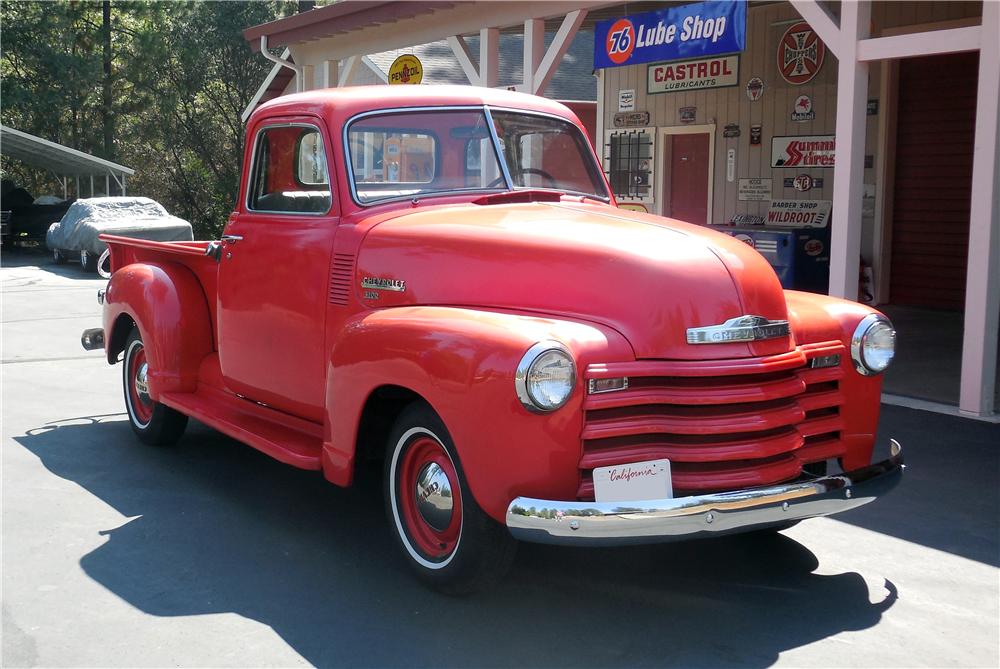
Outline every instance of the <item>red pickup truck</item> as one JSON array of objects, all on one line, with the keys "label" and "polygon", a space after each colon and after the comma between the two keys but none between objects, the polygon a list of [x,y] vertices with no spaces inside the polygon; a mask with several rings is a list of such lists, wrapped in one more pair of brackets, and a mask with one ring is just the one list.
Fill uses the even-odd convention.
[{"label": "red pickup truck", "polygon": [[180,438],[189,415],[296,468],[315,469],[336,485],[349,486],[361,458],[383,458],[387,518],[407,561],[428,583],[448,592],[470,591],[495,580],[510,566],[517,540],[577,545],[619,545],[776,528],[863,505],[897,484],[903,457],[894,441],[885,460],[872,464],[882,373],[892,359],[896,332],[884,316],[863,304],[782,289],[771,267],[750,246],[704,227],[619,209],[578,119],[564,105],[537,97],[479,87],[350,87],[285,96],[261,106],[251,117],[238,203],[220,241],[164,243],[106,236],[114,274],[103,292],[103,328],[85,331],[84,347],[105,349],[109,364],[122,360],[125,403],[133,431],[146,443],[165,446]]}]

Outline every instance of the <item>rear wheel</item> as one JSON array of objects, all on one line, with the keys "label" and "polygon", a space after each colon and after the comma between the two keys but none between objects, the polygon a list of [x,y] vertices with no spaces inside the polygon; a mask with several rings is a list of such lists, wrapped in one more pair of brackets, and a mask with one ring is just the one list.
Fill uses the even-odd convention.
[{"label": "rear wheel", "polygon": [[124,393],[127,412],[132,429],[143,443],[156,446],[168,446],[176,443],[185,430],[188,420],[187,416],[150,398],[148,391],[149,365],[141,336],[137,328],[133,328],[126,342],[123,376]]},{"label": "rear wheel", "polygon": [[54,264],[61,265],[67,263],[67,258],[63,252],[58,249],[53,249],[52,255]]},{"label": "rear wheel", "polygon": [[409,564],[423,581],[436,589],[449,594],[464,594],[479,590],[498,581],[508,570],[516,550],[516,542],[505,528],[487,515],[477,504],[467,486],[461,464],[444,424],[428,406],[422,403],[409,406],[399,418],[389,438],[385,466],[385,498],[388,518],[396,538]]}]

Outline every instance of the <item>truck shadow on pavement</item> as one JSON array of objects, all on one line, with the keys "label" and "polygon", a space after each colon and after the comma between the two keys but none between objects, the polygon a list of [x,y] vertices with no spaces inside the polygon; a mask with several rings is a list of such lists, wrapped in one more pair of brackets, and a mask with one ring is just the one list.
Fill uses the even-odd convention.
[{"label": "truck shadow on pavement", "polygon": [[79,561],[86,574],[128,603],[153,616],[180,616],[232,612],[266,624],[311,664],[322,666],[639,666],[769,666],[783,652],[841,632],[873,627],[898,596],[891,581],[871,593],[861,574],[816,575],[817,559],[806,547],[781,534],[734,537],[677,544],[616,549],[573,549],[523,544],[511,573],[499,588],[467,598],[449,598],[427,590],[410,576],[392,541],[384,515],[377,471],[368,472],[353,489],[336,489],[316,473],[292,469],[194,422],[177,448],[159,449],[141,446],[126,423],[118,416],[81,419],[35,429],[15,440],[37,456],[48,470],[85,488],[127,518],[118,528],[93,528],[108,540]]}]

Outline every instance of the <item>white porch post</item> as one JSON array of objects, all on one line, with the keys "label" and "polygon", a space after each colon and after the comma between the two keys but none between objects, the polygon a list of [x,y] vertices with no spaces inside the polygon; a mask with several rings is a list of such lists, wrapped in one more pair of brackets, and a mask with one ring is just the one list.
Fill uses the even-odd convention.
[{"label": "white porch post", "polygon": [[320,88],[332,88],[337,86],[339,82],[339,60],[323,60],[319,67],[318,80]]},{"label": "white porch post", "polygon": [[315,73],[315,67],[312,65],[302,65],[300,72],[296,74],[300,79],[298,91],[300,92],[314,89],[316,84]]},{"label": "white porch post", "polygon": [[110,190],[110,177],[107,173],[105,176],[105,196],[109,196],[111,195]]},{"label": "white porch post", "polygon": [[857,300],[862,223],[863,178],[866,125],[866,108],[869,64],[857,60],[857,46],[859,41],[868,37],[870,21],[871,4],[869,0],[841,3],[839,43],[836,49],[838,60],[838,75],[836,117],[836,161],[834,169],[834,180],[829,289],[829,295]]},{"label": "white porch post", "polygon": [[535,74],[541,63],[545,51],[544,40],[545,30],[544,21],[540,19],[529,19],[524,22],[523,67],[523,92],[535,93]]},{"label": "white porch post", "polygon": [[121,191],[122,196],[126,196],[126,175],[123,173],[121,176]]},{"label": "white porch post", "polygon": [[1000,135],[1000,117],[997,93],[1000,86],[1000,3],[984,1],[980,52],[970,216],[970,227],[964,320],[964,333],[959,408],[962,413],[983,416],[992,414],[996,409],[994,396],[995,392],[1000,296],[1000,177],[998,142]]},{"label": "white porch post", "polygon": [[480,47],[479,70],[480,80],[479,85],[492,88],[498,86],[499,76],[499,28],[483,28],[480,32]]}]

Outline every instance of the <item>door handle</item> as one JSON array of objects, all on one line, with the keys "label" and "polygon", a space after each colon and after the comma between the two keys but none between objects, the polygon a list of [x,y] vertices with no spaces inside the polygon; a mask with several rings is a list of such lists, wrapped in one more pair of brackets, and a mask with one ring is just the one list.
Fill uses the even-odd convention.
[{"label": "door handle", "polygon": [[243,237],[241,235],[223,234],[221,238],[224,242],[236,243],[243,240]]}]

